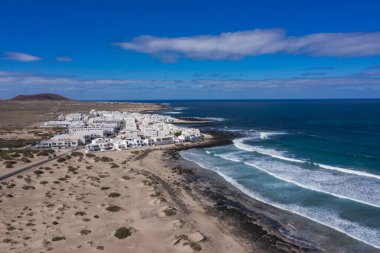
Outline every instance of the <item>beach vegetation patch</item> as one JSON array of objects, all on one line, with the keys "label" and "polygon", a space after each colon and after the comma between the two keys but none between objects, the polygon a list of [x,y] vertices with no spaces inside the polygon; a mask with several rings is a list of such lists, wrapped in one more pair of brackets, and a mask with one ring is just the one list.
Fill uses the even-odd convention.
[{"label": "beach vegetation patch", "polygon": [[44,173],[43,171],[39,170],[35,170],[34,173],[38,176]]},{"label": "beach vegetation patch", "polygon": [[181,234],[183,235],[176,235],[174,238],[174,240],[173,245],[177,245],[182,241],[188,241],[188,239],[187,235]]},{"label": "beach vegetation patch", "polygon": [[108,196],[112,198],[118,197],[122,194],[115,192],[113,192],[108,195]]},{"label": "beach vegetation patch", "polygon": [[59,159],[58,157],[57,162],[61,163],[66,161],[66,158],[62,157],[60,158]]},{"label": "beach vegetation patch", "polygon": [[184,245],[188,245],[195,251],[201,251],[202,249],[202,247],[198,244],[194,242],[188,242],[184,243]]},{"label": "beach vegetation patch", "polygon": [[112,162],[113,160],[114,159],[104,156],[102,157],[95,157],[95,162],[100,162],[98,161],[103,162]]},{"label": "beach vegetation patch", "polygon": [[91,233],[91,230],[86,229],[82,229],[80,232],[81,235],[87,235]]},{"label": "beach vegetation patch", "polygon": [[27,158],[24,157],[19,160],[25,163],[32,163],[30,162],[32,161]]},{"label": "beach vegetation patch", "polygon": [[114,205],[110,205],[112,206],[108,206],[106,209],[107,211],[112,212],[119,212],[121,209],[121,207]]},{"label": "beach vegetation patch", "polygon": [[52,238],[52,241],[59,241],[67,239],[63,236],[56,236]]},{"label": "beach vegetation patch", "polygon": [[33,186],[28,185],[21,187],[25,190],[33,190],[36,188]]},{"label": "beach vegetation patch", "polygon": [[82,211],[79,211],[75,213],[75,216],[82,216],[86,215],[86,213]]},{"label": "beach vegetation patch", "polygon": [[161,195],[161,193],[157,191],[153,193],[149,196],[153,197],[157,197]]},{"label": "beach vegetation patch", "polygon": [[115,163],[110,163],[112,169],[113,168],[120,168],[118,167],[120,166]]},{"label": "beach vegetation patch", "polygon": [[177,214],[177,210],[173,207],[168,207],[162,211],[164,212],[166,216],[172,216]]},{"label": "beach vegetation patch", "polygon": [[92,158],[96,157],[96,155],[94,154],[89,153],[85,155],[87,156],[85,157]]},{"label": "beach vegetation patch", "polygon": [[24,147],[28,145],[34,144],[39,140],[29,139],[13,139],[9,140],[5,139],[0,139],[0,148],[10,148],[8,149],[20,148]]},{"label": "beach vegetation patch", "polygon": [[21,155],[18,153],[14,153],[10,155],[11,157],[16,158],[20,157]]},{"label": "beach vegetation patch", "polygon": [[72,166],[69,166],[68,169],[69,172],[76,172],[76,170],[79,169]]},{"label": "beach vegetation patch", "polygon": [[30,176],[26,176],[24,179],[25,182],[29,184],[30,182],[31,184],[32,180]]},{"label": "beach vegetation patch", "polygon": [[3,239],[3,243],[8,243],[12,242],[12,240],[8,238],[4,238],[6,239]]},{"label": "beach vegetation patch", "polygon": [[122,177],[124,180],[130,180],[132,178],[126,175]]},{"label": "beach vegetation patch", "polygon": [[50,154],[51,153],[47,152],[47,150],[44,150],[39,152],[35,155],[38,156],[49,156]]},{"label": "beach vegetation patch", "polygon": [[17,164],[17,161],[11,160],[7,160],[9,161],[5,161],[4,164],[7,165],[12,165]]},{"label": "beach vegetation patch", "polygon": [[75,151],[71,153],[71,156],[74,157],[82,157],[85,155],[81,152]]},{"label": "beach vegetation patch", "polygon": [[117,229],[114,235],[114,237],[118,238],[119,239],[123,239],[128,237],[132,235],[132,234],[129,228],[124,227],[120,227],[122,228]]}]

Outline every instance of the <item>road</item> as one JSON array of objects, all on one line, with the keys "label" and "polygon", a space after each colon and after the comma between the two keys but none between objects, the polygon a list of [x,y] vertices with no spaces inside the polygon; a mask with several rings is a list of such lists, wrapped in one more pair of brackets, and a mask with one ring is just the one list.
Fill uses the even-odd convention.
[{"label": "road", "polygon": [[45,160],[29,165],[25,167],[1,176],[0,177],[0,181],[4,180],[8,178],[16,175],[25,171],[30,170],[36,167],[46,163],[64,156],[69,154],[75,150],[77,149],[71,149],[70,151],[63,153],[54,157],[49,158]]}]

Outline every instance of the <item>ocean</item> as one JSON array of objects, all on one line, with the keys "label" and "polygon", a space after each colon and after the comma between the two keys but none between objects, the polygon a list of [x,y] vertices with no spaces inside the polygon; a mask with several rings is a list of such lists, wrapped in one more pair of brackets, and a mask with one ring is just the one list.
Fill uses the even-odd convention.
[{"label": "ocean", "polygon": [[194,149],[181,152],[182,157],[218,174],[226,180],[251,197],[279,208],[299,215],[345,234],[361,243],[380,249],[380,100],[220,100],[216,101],[155,101],[169,105],[171,109],[161,113],[179,117],[194,117],[213,120],[215,124],[206,127],[216,130],[239,132],[241,137],[234,139],[232,145],[200,149]]}]

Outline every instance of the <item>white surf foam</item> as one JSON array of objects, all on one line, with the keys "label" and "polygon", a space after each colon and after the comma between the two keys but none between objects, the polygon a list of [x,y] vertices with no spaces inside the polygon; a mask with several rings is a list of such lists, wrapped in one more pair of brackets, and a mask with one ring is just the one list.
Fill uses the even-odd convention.
[{"label": "white surf foam", "polygon": [[164,113],[168,114],[180,114],[183,112],[177,111],[169,111]]},{"label": "white surf foam", "polygon": [[240,184],[234,179],[221,172],[219,169],[211,168],[198,160],[187,155],[183,152],[181,152],[182,157],[197,164],[203,168],[211,170],[222,176],[225,180],[233,185],[247,195],[257,200],[280,209],[285,210],[331,228],[344,234],[352,238],[362,242],[378,249],[380,249],[380,231],[359,225],[360,224],[340,218],[338,214],[318,208],[312,208],[302,207],[295,205],[288,205],[272,201],[248,189]]},{"label": "white surf foam", "polygon": [[[256,146],[249,145],[244,143],[244,141],[252,139],[251,137],[248,138],[239,138],[234,140],[233,142],[235,147],[239,149],[244,150],[250,152],[255,152],[272,157],[278,159],[291,162],[307,164],[307,163],[311,163],[305,160],[297,159],[285,156],[285,152],[283,152],[271,149],[264,148]],[[375,178],[380,180],[380,175],[378,175],[362,171],[350,169],[343,168],[319,163],[312,163],[315,165],[321,168],[328,170],[338,171],[344,173],[355,175],[368,177]]]},{"label": "white surf foam", "polygon": [[263,160],[264,161],[246,161],[232,154],[219,155],[215,154],[218,157],[235,162],[239,162],[255,168],[283,181],[296,185],[305,189],[311,190],[334,196],[342,199],[346,199],[363,204],[375,207],[380,208],[380,183],[371,182],[366,179],[349,176],[338,176],[321,171],[313,170],[306,171],[307,175],[305,177],[305,170],[300,167],[286,164],[280,162]]},{"label": "white surf foam", "polygon": [[288,134],[285,132],[270,132],[260,131],[258,132],[259,134],[260,139],[265,140],[270,139],[271,136],[281,135]]},{"label": "white surf foam", "polygon": [[204,120],[219,121],[219,122],[224,121],[225,121],[225,118],[211,117],[194,117],[195,119]]},{"label": "white surf foam", "polygon": [[189,108],[187,107],[174,107],[175,110],[181,111]]}]

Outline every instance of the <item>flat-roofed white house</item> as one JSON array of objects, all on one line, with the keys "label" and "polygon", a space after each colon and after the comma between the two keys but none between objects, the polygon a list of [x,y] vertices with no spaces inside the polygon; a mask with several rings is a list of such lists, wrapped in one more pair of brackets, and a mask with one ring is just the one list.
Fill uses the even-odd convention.
[{"label": "flat-roofed white house", "polygon": [[115,150],[123,150],[128,148],[128,145],[127,140],[121,139],[112,139],[111,141]]},{"label": "flat-roofed white house", "polygon": [[93,140],[92,140],[90,144],[86,145],[85,151],[88,152],[96,152],[100,151],[104,152],[105,151],[109,151],[114,149],[114,146],[112,142],[108,138],[106,139],[102,138],[98,138]]},{"label": "flat-roofed white house", "polygon": [[48,140],[42,141],[37,145],[37,147],[44,148],[63,148],[78,147],[78,145],[83,144],[85,144],[84,143],[81,136],[72,135],[68,134],[61,134],[55,136]]},{"label": "flat-roofed white house", "polygon": [[156,145],[156,144],[155,140],[150,138],[147,138],[143,140],[143,146],[152,146]]},{"label": "flat-roofed white house", "polygon": [[44,122],[41,126],[41,128],[68,128],[71,124],[71,122],[67,121],[47,121],[49,122]]},{"label": "flat-roofed white house", "polygon": [[169,136],[167,137],[157,138],[153,139],[155,140],[155,145],[162,145],[173,144],[175,143],[174,138],[173,136]]},{"label": "flat-roofed white house", "polygon": [[120,136],[117,136],[123,139],[131,140],[134,139],[138,139],[139,137],[139,131],[137,130],[128,130],[130,131],[125,131],[118,135]]}]

